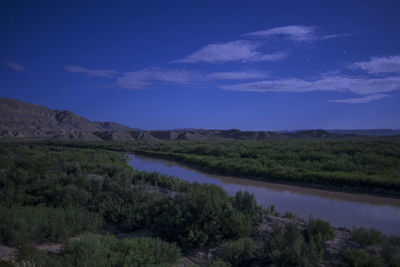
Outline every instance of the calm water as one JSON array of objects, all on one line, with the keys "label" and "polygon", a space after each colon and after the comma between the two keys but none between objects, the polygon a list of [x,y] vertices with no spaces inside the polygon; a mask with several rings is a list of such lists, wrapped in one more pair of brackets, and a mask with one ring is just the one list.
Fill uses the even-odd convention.
[{"label": "calm water", "polygon": [[328,221],[334,226],[351,228],[354,226],[378,229],[386,233],[400,235],[400,199],[386,198],[361,194],[344,193],[286,185],[277,184],[265,182],[207,174],[186,167],[181,164],[165,160],[136,155],[130,155],[131,159],[129,162],[131,166],[138,170],[152,172],[154,171],[177,177],[183,180],[193,182],[216,184],[224,189],[230,194],[234,194],[240,190],[246,190],[253,193],[259,204],[265,207],[275,206],[277,211],[281,212],[290,211],[305,218],[312,214],[314,218],[320,218]]}]

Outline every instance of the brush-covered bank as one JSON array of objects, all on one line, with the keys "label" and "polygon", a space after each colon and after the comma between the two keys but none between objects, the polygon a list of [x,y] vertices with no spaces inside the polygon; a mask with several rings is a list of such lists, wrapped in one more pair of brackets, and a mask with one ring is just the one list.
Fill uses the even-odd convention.
[{"label": "brush-covered bank", "polygon": [[53,142],[52,145],[79,147],[87,147],[129,152],[176,161],[205,172],[270,182],[291,184],[308,187],[324,188],[330,190],[366,193],[392,197],[400,197],[400,137],[366,137],[364,138],[330,139],[296,139],[274,140],[219,140],[193,141],[109,142]]},{"label": "brush-covered bank", "polygon": [[[267,265],[284,266],[349,265],[363,263],[373,266],[398,266],[399,240],[395,237],[387,237],[378,232],[356,229],[352,231],[332,228],[328,223],[317,219],[301,220],[289,213],[281,216],[272,209],[266,210],[259,207],[251,194],[240,192],[231,198],[218,186],[193,184],[160,174],[134,171],[126,162],[126,156],[120,153],[98,149],[54,146],[41,143],[1,143],[0,190],[1,195],[0,238],[2,246],[14,252],[3,257],[1,264],[22,266],[29,263],[39,266],[103,266],[184,265],[193,264],[209,266],[263,266]],[[58,250],[41,249],[48,243],[60,245]]]}]

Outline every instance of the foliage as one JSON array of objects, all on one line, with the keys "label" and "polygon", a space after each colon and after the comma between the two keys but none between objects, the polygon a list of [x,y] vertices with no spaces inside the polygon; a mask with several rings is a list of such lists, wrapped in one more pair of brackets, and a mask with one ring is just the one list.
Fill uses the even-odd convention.
[{"label": "foliage", "polygon": [[285,218],[287,218],[292,219],[298,217],[293,213],[288,211],[287,210],[283,216]]},{"label": "foliage", "polygon": [[269,237],[264,246],[264,263],[275,266],[317,266],[321,259],[322,259],[324,242],[334,238],[334,233],[329,223],[318,219],[310,218],[305,227],[299,228],[299,226],[293,223],[288,223],[282,228],[276,228]]},{"label": "foliage", "polygon": [[134,182],[139,184],[141,183],[145,183],[150,184],[154,186],[157,186],[180,192],[186,192],[190,186],[190,183],[186,181],[181,180],[175,177],[170,176],[155,172],[153,172],[149,173],[149,172],[138,171],[134,170],[133,180]]},{"label": "foliage", "polygon": [[0,206],[0,242],[6,244],[21,245],[30,241],[40,239],[46,239],[54,241],[65,240],[66,238],[78,233],[86,231],[99,232],[103,224],[102,218],[98,215],[79,208],[55,208],[39,206],[13,206],[10,208]]},{"label": "foliage", "polygon": [[93,203],[90,209],[102,215],[106,222],[117,225],[122,229],[126,231],[138,230],[142,228],[149,227],[153,224],[153,220],[161,207],[162,209],[162,202],[164,202],[164,198],[158,194],[151,194],[139,189],[134,190],[129,188],[122,188],[115,186],[106,186],[105,190],[96,195],[93,199]]},{"label": "foliage", "polygon": [[133,142],[91,143],[69,143],[68,146],[101,148],[134,152],[156,157],[164,158],[184,163],[193,167],[216,173],[246,177],[259,180],[309,183],[339,187],[345,186],[358,190],[385,192],[400,192],[400,139],[395,137],[379,138],[362,138],[328,139],[282,139],[260,140],[217,140],[195,141]]},{"label": "foliage", "polygon": [[360,227],[362,228],[353,228],[352,235],[352,240],[356,242],[362,246],[363,247],[369,246],[381,243],[383,240],[384,242],[384,237],[382,233],[378,230],[372,229],[367,230],[367,229]]},{"label": "foliage", "polygon": [[229,262],[232,266],[249,265],[245,263],[251,262],[255,258],[257,246],[256,248],[256,242],[249,238],[241,239],[224,243],[218,248],[217,254],[217,258],[225,262]]},{"label": "foliage", "polygon": [[244,214],[249,218],[251,218],[254,224],[257,224],[261,222],[262,218],[262,213],[263,215],[262,209],[257,203],[255,199],[253,194],[248,192],[247,191],[243,192],[241,190],[235,194],[233,201],[233,206],[238,210]]},{"label": "foliage", "polygon": [[[181,255],[175,244],[166,242],[176,242],[184,251],[194,248],[216,246],[218,259],[209,265],[217,266],[244,265],[261,263],[278,266],[316,266],[323,256],[323,242],[335,237],[329,223],[311,218],[302,228],[292,224],[275,229],[261,249],[248,237],[261,221],[265,211],[258,206],[253,195],[247,192],[240,192],[230,197],[219,186],[186,182],[163,174],[140,172],[133,169],[127,164],[128,156],[111,151],[134,151],[175,160],[210,171],[278,181],[296,181],[348,186],[396,189],[398,176],[398,141],[394,139],[352,139],[347,141],[337,140],[291,140],[255,141],[163,142],[157,143],[135,142],[71,143],[38,142],[0,143],[0,243],[20,246],[20,253],[17,263],[45,266],[116,266],[170,265]],[[39,241],[65,241],[74,236],[90,232],[96,234],[106,232],[109,226],[128,232],[146,228],[165,240],[146,238],[118,240],[114,237],[86,234],[81,240],[69,242],[63,254],[58,256],[44,253],[33,248],[28,245]],[[382,238],[380,232],[355,229],[352,238],[362,246],[378,244],[382,247],[382,258],[387,266],[398,266],[397,249],[400,245],[395,239]],[[365,251],[350,250],[343,253],[343,260],[350,266],[358,266],[362,263],[380,264],[373,256],[364,256]],[[330,170],[326,166],[333,163],[338,164],[336,169]],[[277,214],[272,206],[269,212]],[[367,150],[369,157],[362,156]]]},{"label": "foliage", "polygon": [[23,246],[19,248],[18,258],[15,263],[15,266],[22,267],[36,267],[43,266],[62,267],[64,266],[58,257],[54,257],[40,250],[28,245],[23,245]]},{"label": "foliage", "polygon": [[343,265],[343,266],[352,267],[379,267],[384,266],[379,260],[379,259],[374,256],[368,254],[368,253],[361,249],[347,249],[342,253]]},{"label": "foliage", "polygon": [[387,266],[392,267],[400,267],[400,258],[397,252],[397,249],[400,245],[400,238],[398,237],[388,237],[390,238],[386,238],[382,247],[382,257],[387,265]]},{"label": "foliage", "polygon": [[269,265],[278,266],[316,266],[322,258],[323,250],[311,238],[308,243],[305,237],[295,224],[288,224],[283,228],[279,228],[275,229],[265,244],[264,250],[265,256],[265,263]]},{"label": "foliage", "polygon": [[251,231],[252,224],[250,220],[241,212],[233,208],[229,197],[222,189],[214,185],[210,185],[194,183],[186,193],[164,202],[164,206],[160,215],[155,224],[155,230],[162,236],[171,241],[175,241],[183,247],[187,248],[200,247],[208,245],[214,245],[224,240],[232,238],[236,238],[248,235]]},{"label": "foliage", "polygon": [[84,267],[99,266],[130,266],[169,265],[177,260],[180,256],[180,251],[175,245],[153,238],[140,238],[119,240],[111,236],[97,236],[90,234],[77,241],[71,241],[63,252],[63,261],[66,266],[80,266]]},{"label": "foliage", "polygon": [[[0,146],[1,153],[0,170],[0,194],[5,197],[0,198],[0,216],[1,242],[15,244],[38,240],[65,240],[74,235],[87,231],[97,233],[101,231],[104,224],[111,225],[125,231],[132,231],[142,229],[152,229],[161,236],[186,248],[215,245],[226,240],[245,236],[250,233],[260,211],[252,195],[242,192],[233,199],[217,186],[193,184],[168,176],[157,173],[148,173],[135,171],[126,162],[127,156],[108,151],[44,145],[40,143],[5,143]],[[146,185],[159,186],[183,193],[173,197],[156,193],[149,193]]]},{"label": "foliage", "polygon": [[207,267],[209,266],[212,267],[230,267],[231,265],[229,263],[225,262],[224,261],[220,259],[216,259],[215,261],[208,263],[207,261],[207,264],[201,266]]},{"label": "foliage", "polygon": [[321,246],[323,242],[334,239],[335,236],[329,222],[320,220],[321,219],[314,219],[310,217],[305,229],[303,232],[307,242],[311,243],[312,242],[316,244],[317,246]]}]

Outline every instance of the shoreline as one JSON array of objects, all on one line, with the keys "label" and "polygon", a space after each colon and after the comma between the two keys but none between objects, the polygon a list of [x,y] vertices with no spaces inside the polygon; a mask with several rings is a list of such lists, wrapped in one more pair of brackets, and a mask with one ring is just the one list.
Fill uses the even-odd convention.
[{"label": "shoreline", "polygon": [[207,174],[215,175],[240,179],[271,183],[279,185],[284,185],[295,186],[305,188],[316,189],[323,190],[331,192],[338,192],[356,194],[361,194],[381,197],[397,199],[400,199],[400,192],[389,191],[382,189],[378,191],[365,188],[361,187],[353,187],[345,186],[341,187],[324,184],[309,183],[301,182],[294,182],[283,180],[279,181],[267,179],[259,177],[248,177],[216,172],[206,168],[197,167],[193,165],[189,164],[183,160],[179,160],[163,155],[145,151],[140,151],[126,152],[123,153],[128,153],[146,156],[151,158],[167,160],[173,162],[181,164],[186,167]]}]

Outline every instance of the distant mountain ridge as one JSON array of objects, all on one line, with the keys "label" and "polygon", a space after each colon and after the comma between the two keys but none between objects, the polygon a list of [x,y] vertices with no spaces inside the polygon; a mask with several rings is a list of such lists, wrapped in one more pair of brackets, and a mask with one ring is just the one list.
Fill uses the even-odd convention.
[{"label": "distant mountain ridge", "polygon": [[356,136],[357,130],[334,130],[330,131],[322,130],[305,130],[290,132],[258,131],[242,131],[237,129],[223,130],[187,129],[149,131],[136,129],[120,124],[113,122],[102,122],[92,121],[68,111],[62,110],[53,110],[47,107],[19,101],[14,99],[6,98],[0,98],[0,138],[5,139],[24,138],[31,139],[35,138],[65,140],[102,141],[108,140],[121,141],[146,140],[196,140],[219,139],[234,139],[238,140],[255,139],[253,140],[268,139],[301,138],[338,138]]},{"label": "distant mountain ridge", "polygon": [[68,111],[54,110],[44,106],[26,103],[14,99],[6,98],[0,98],[0,137],[7,138],[21,137],[32,138],[47,138],[68,139],[91,140],[102,140],[92,133],[100,131],[128,131],[133,129],[124,125],[112,122],[94,122]]},{"label": "distant mountain ridge", "polygon": [[363,136],[391,136],[400,135],[400,130],[394,129],[361,129],[347,130],[336,129],[332,130],[329,130],[329,132],[339,134],[353,134]]}]

